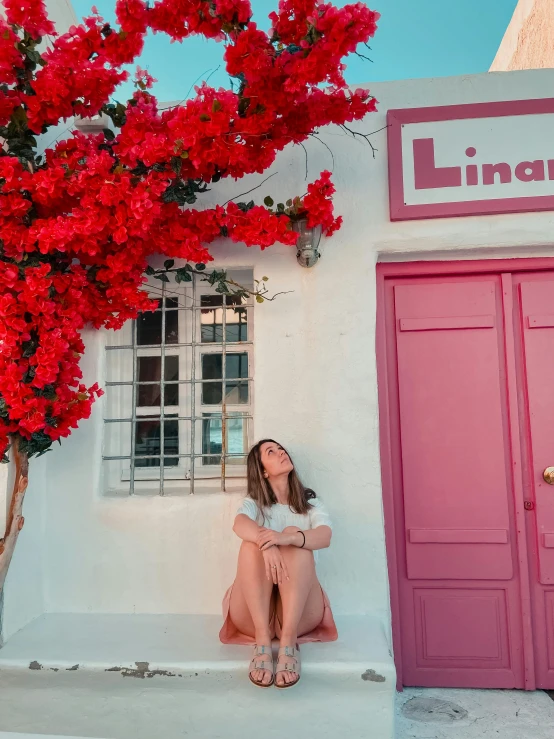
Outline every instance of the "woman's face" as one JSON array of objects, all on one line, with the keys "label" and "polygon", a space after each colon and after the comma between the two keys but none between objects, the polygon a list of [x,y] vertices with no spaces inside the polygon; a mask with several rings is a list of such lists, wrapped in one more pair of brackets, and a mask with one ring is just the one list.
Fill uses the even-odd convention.
[{"label": "woman's face", "polygon": [[265,442],[260,449],[260,457],[262,465],[270,478],[289,473],[293,470],[293,465],[286,451],[276,442]]}]

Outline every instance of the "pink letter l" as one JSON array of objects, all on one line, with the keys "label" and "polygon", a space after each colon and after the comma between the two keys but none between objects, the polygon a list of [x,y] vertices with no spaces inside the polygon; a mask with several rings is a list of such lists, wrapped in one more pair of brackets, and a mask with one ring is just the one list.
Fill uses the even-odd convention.
[{"label": "pink letter l", "polygon": [[414,139],[413,144],[414,166],[414,175],[415,189],[431,189],[453,187],[460,187],[462,184],[462,174],[461,167],[450,167],[436,168],[435,163],[434,138],[429,138],[425,139]]}]

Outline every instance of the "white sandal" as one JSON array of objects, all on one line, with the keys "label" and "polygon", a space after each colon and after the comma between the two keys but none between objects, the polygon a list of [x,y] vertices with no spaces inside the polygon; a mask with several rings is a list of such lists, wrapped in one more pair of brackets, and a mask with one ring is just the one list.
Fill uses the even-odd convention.
[{"label": "white sandal", "polygon": [[282,672],[291,672],[297,675],[297,679],[291,683],[284,683],[280,685],[275,682],[275,687],[279,689],[284,689],[293,687],[300,681],[301,667],[299,655],[300,655],[298,643],[295,647],[290,646],[280,647],[278,655],[278,660],[282,655],[293,658],[296,662],[288,662],[280,663],[277,660],[277,665],[275,671],[276,674]]},{"label": "white sandal", "polygon": [[[249,666],[249,678],[252,683],[258,687],[265,688],[271,687],[274,682],[274,667],[271,646],[258,645],[254,645],[254,654]],[[257,681],[252,678],[252,672],[255,670],[264,670],[272,673],[271,681],[269,683],[265,683]],[[271,654],[271,661],[267,661],[263,658],[261,662],[256,659],[259,657],[266,656]]]}]

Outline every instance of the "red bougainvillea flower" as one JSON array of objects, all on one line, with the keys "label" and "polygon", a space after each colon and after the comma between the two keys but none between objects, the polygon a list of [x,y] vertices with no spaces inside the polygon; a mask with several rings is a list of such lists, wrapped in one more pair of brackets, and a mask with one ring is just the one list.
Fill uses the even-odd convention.
[{"label": "red bougainvillea flower", "polygon": [[47,35],[56,35],[55,26],[48,18],[45,5],[43,0],[3,0],[6,18],[9,24],[15,25],[24,28],[33,38],[37,38]]},{"label": "red bougainvillea flower", "polygon": [[[261,205],[230,202],[210,208],[197,207],[204,191],[224,178],[264,172],[287,145],[301,143],[320,127],[360,120],[375,109],[376,102],[366,89],[350,90],[344,82],[344,57],[374,36],[378,15],[359,2],[340,8],[313,0],[280,0],[269,34],[257,27],[248,0],[116,0],[116,27],[106,23],[94,7],[91,16],[57,37],[42,0],[4,0],[5,20],[0,20],[0,122],[6,138],[0,154],[0,383],[0,454],[6,449],[10,435],[16,434],[41,449],[71,433],[90,414],[93,401],[103,393],[97,383],[85,387],[79,363],[85,349],[81,336],[85,327],[120,329],[125,322],[158,305],[145,291],[147,261],[154,253],[196,264],[211,262],[210,244],[222,237],[262,250],[277,242],[293,246],[298,237],[287,214]],[[162,111],[149,90],[156,80],[139,66],[135,78],[136,92],[125,105],[110,102],[117,86],[129,76],[122,68],[140,55],[147,31],[167,33],[173,43],[195,34],[225,42],[224,60],[235,89],[215,89],[202,83],[194,98]],[[297,210],[306,213],[310,226],[321,225],[328,236],[340,227],[342,219],[333,212],[331,174],[325,170],[296,203]],[[74,116],[91,117],[101,112],[112,117],[115,129],[89,135],[74,131],[66,138],[60,134],[39,158],[36,137],[54,126],[70,127]],[[46,51],[38,52],[41,36],[54,37]]]}]

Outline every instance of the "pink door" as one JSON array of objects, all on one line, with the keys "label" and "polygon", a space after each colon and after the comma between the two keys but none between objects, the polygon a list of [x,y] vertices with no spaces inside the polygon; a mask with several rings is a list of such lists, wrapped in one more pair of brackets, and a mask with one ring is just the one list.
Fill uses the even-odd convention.
[{"label": "pink door", "polygon": [[402,685],[429,686],[554,689],[554,486],[543,479],[545,468],[554,467],[554,260],[493,260],[486,262],[379,266],[379,332],[378,347],[383,483],[396,660]]},{"label": "pink door", "polygon": [[554,689],[554,485],[544,482],[543,473],[546,467],[554,466],[554,273],[543,272],[514,275],[514,296],[520,308],[519,330],[523,348],[519,363],[522,413],[526,422],[523,437],[524,477],[528,506],[532,507],[527,516],[527,538],[529,543],[531,583],[533,606],[533,625],[537,687]]},{"label": "pink door", "polygon": [[398,550],[403,676],[404,685],[511,688],[524,686],[522,651],[521,596],[513,503],[509,416],[504,349],[505,343],[501,277],[493,275],[462,277],[439,277],[388,281],[389,327],[394,333],[389,345],[391,363],[397,366],[397,407],[400,442],[396,507],[399,520]]}]

